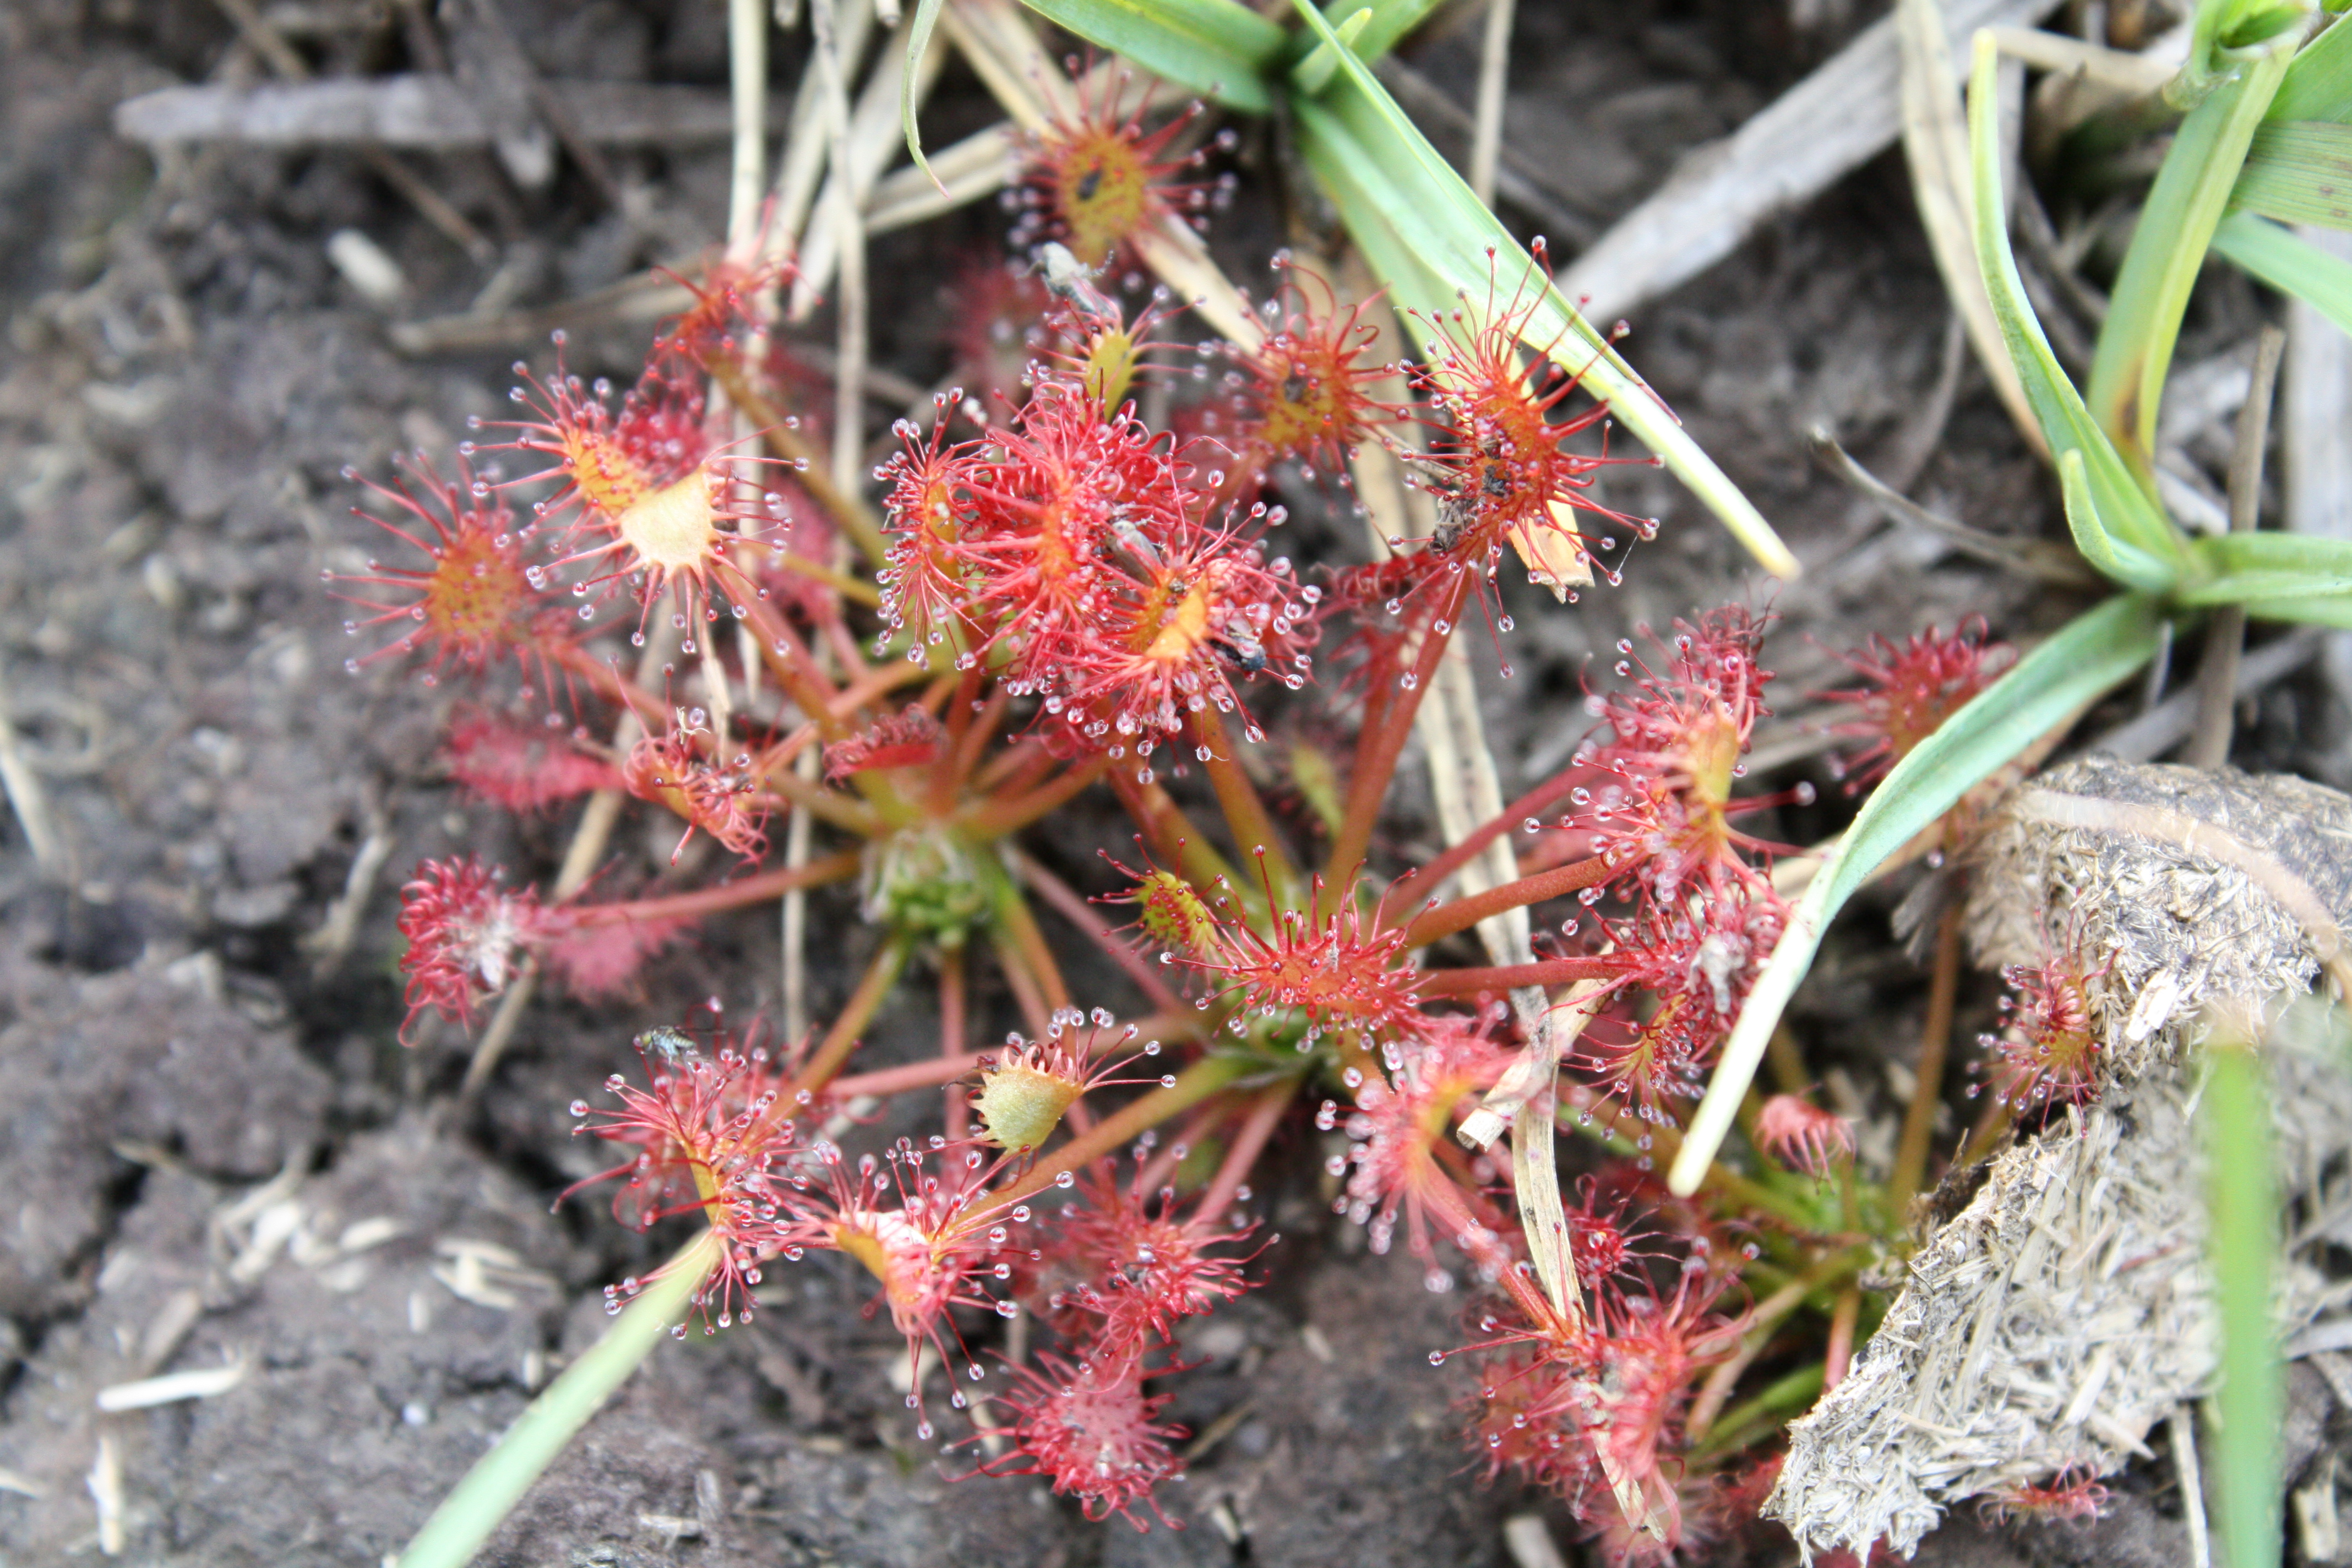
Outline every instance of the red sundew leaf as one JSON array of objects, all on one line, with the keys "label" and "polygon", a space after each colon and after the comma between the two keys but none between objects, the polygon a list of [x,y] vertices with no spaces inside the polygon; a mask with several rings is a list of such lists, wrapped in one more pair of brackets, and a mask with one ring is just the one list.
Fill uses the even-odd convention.
[{"label": "red sundew leaf", "polygon": [[[1031,139],[1018,199],[1027,210],[1012,237],[1016,251],[1045,238],[1059,239],[1087,268],[1105,267],[1128,250],[1142,232],[1183,214],[1204,215],[1215,200],[1215,186],[1175,181],[1170,177],[1198,167],[1207,159],[1205,148],[1169,156],[1171,145],[1204,109],[1198,100],[1155,130],[1145,132],[1142,120],[1150,94],[1138,95],[1134,110],[1122,116],[1119,100],[1130,79],[1122,73],[1106,90],[1082,89],[1078,108],[1045,127]],[[1227,132],[1219,145],[1234,145]]]},{"label": "red sundew leaf", "polygon": [[454,780],[469,792],[512,813],[530,813],[596,789],[620,787],[620,774],[609,763],[577,750],[563,734],[478,714],[460,721],[451,730],[443,757]]},{"label": "red sundew leaf", "polygon": [[357,510],[424,557],[421,566],[370,561],[361,575],[329,574],[329,580],[386,596],[372,598],[340,591],[334,596],[374,614],[344,624],[347,636],[383,625],[399,633],[377,650],[345,662],[351,671],[394,654],[429,653],[428,682],[450,664],[478,676],[505,654],[541,658],[562,635],[545,613],[534,528],[520,524],[485,479],[477,479],[462,447],[453,484],[420,455],[396,463],[404,471],[387,487],[346,468],[344,478],[359,481],[396,511],[392,519]]},{"label": "red sundew leaf", "polygon": [[1168,1525],[1151,1493],[1159,1482],[1181,1478],[1184,1467],[1171,1445],[1191,1435],[1184,1426],[1158,1424],[1154,1418],[1172,1396],[1142,1393],[1147,1372],[1139,1358],[1112,1359],[1107,1366],[1089,1359],[1076,1365],[1048,1352],[1039,1352],[1037,1368],[1018,1366],[1013,1388],[997,1397],[1017,1414],[1013,1425],[992,1430],[1013,1443],[1013,1451],[981,1465],[980,1473],[994,1476],[1034,1474],[1048,1479],[1055,1493],[1079,1498],[1087,1518],[1099,1522],[1116,1512],[1141,1530],[1149,1527],[1130,1510],[1139,1501]]},{"label": "red sundew leaf", "polygon": [[1863,687],[1818,694],[1853,706],[1857,717],[1832,727],[1829,732],[1861,739],[1861,750],[1832,759],[1832,773],[1844,778],[1849,795],[1876,781],[2015,661],[2014,647],[1990,640],[1984,617],[1973,615],[1961,620],[1948,634],[1933,626],[1899,645],[1873,635],[1858,648],[1837,656],[1866,681]]},{"label": "red sundew leaf", "polygon": [[857,773],[927,763],[938,758],[945,731],[927,709],[911,707],[886,717],[858,735],[826,747],[824,756],[826,783],[835,784]]},{"label": "red sundew leaf", "polygon": [[1755,1129],[1757,1143],[1778,1163],[1825,1182],[1842,1162],[1852,1159],[1855,1146],[1852,1127],[1843,1119],[1815,1106],[1801,1095],[1780,1094],[1768,1098],[1759,1114]]},{"label": "red sundew leaf", "polygon": [[633,748],[622,771],[624,785],[634,796],[666,806],[688,825],[671,858],[673,865],[695,830],[707,832],[728,851],[751,861],[765,854],[767,842],[764,827],[770,813],[740,756],[731,763],[706,761],[688,733],[675,731],[660,737],[646,736]]},{"label": "red sundew leaf", "polygon": [[645,961],[670,945],[693,921],[683,917],[658,920],[606,921],[594,924],[574,924],[549,942],[543,950],[543,959],[574,996],[593,1002],[629,991]]},{"label": "red sundew leaf", "polygon": [[502,888],[503,869],[484,865],[477,857],[460,857],[443,861],[425,860],[401,891],[402,910],[397,927],[409,944],[400,967],[408,979],[406,999],[409,1009],[401,1037],[422,1012],[431,1006],[446,1018],[470,1026],[473,1006],[488,996],[499,994],[520,971],[525,954],[543,940],[552,918],[530,888],[515,894]]}]

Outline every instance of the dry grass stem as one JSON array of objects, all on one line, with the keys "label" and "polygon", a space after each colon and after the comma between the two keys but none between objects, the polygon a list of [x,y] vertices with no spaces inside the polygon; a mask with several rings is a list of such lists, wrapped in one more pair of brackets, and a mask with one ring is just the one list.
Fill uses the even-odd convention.
[{"label": "dry grass stem", "polygon": [[[828,157],[830,169],[800,247],[798,269],[786,309],[787,320],[804,320],[832,280],[844,255],[844,226],[858,227],[857,247],[874,227],[866,215],[877,181],[904,147],[898,107],[907,52],[900,33],[886,39],[849,120],[846,156],[837,163]],[[927,99],[950,52],[947,38],[935,32],[916,68],[914,94],[918,106]],[[842,167],[849,171],[847,202],[841,198]],[[909,169],[935,196],[939,190],[910,164]],[[976,188],[966,200],[986,193]],[[1001,185],[1003,164],[996,165]]]},{"label": "dry grass stem", "polygon": [[1895,17],[1901,57],[1900,106],[1902,139],[1916,204],[1948,294],[1998,395],[2029,444],[2046,459],[2049,451],[2000,328],[1976,258],[1973,238],[1974,204],[1965,114],[1938,0],[1897,0]]},{"label": "dry grass stem", "polygon": [[1495,199],[1497,165],[1507,93],[1507,77],[1516,0],[1488,0],[1483,26],[1479,74],[1473,135],[1466,182],[1481,204],[1491,207]]}]

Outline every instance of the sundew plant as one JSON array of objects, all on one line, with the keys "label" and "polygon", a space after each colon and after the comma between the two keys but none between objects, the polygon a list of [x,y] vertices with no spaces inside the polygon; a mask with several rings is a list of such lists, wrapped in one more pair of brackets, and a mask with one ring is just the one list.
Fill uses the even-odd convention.
[{"label": "sundew plant", "polygon": [[[2133,592],[2020,660],[1976,623],[1855,649],[1844,757],[1864,820],[1826,852],[1778,844],[1769,810],[1809,795],[1751,790],[1743,759],[1774,695],[1766,601],[1688,608],[1592,670],[1586,737],[1566,765],[1506,803],[1475,737],[1475,686],[1512,678],[1501,576],[1523,572],[1565,616],[1641,567],[1659,521],[1612,507],[1612,467],[1664,465],[1778,577],[1795,562],[1614,348],[1553,289],[1544,241],[1518,244],[1417,134],[1366,68],[1430,7],[1405,1],[1276,21],[1223,0],[1036,7],[1105,52],[1057,67],[1010,0],[925,0],[905,26],[910,59],[942,28],[1005,105],[1017,149],[1005,266],[970,282],[956,377],[866,457],[854,351],[835,356],[846,395],[795,362],[784,300],[814,286],[792,204],[751,200],[627,386],[581,379],[552,352],[517,369],[510,412],[366,485],[383,558],[329,589],[354,603],[355,667],[393,659],[470,691],[446,744],[458,783],[511,811],[578,810],[572,855],[545,889],[467,857],[418,866],[402,895],[410,1019],[487,1026],[477,1080],[537,986],[593,1001],[627,987],[702,919],[848,883],[877,942],[829,1018],[767,1017],[737,1028],[722,1007],[639,1036],[570,1108],[609,1166],[569,1198],[684,1243],[665,1268],[607,1289],[614,1322],[445,1502],[402,1561],[462,1563],[598,1404],[664,1337],[718,1334],[758,1312],[761,1280],[830,1251],[864,1271],[911,1361],[906,1430],[971,1485],[1034,1474],[1094,1518],[1170,1523],[1185,1433],[1163,1416],[1187,1328],[1286,1267],[1256,1188],[1271,1145],[1320,1136],[1338,1215],[1460,1306],[1461,1333],[1428,1358],[1472,1368],[1462,1436],[1473,1469],[1550,1489],[1614,1561],[1685,1560],[1754,1531],[1781,1426],[1844,1373],[1907,1237],[1937,1085],[1923,1081],[1892,1173],[1874,1179],[1796,1060],[1773,1096],[1748,1090],[1773,1020],[1839,900],[1929,828],[1964,836],[1979,784],[2138,662],[2157,621],[2226,599],[2233,564],[2095,533],[2100,487],[2134,483],[2053,437],[2084,553]],[[1232,126],[1279,106],[1344,235],[1262,258],[1255,290],[1228,280],[1201,241],[1231,184]],[[2089,1093],[2064,962],[2029,977],[1992,1063],[2003,1127]],[[673,819],[690,887],[633,900],[595,869],[625,809]],[[1078,806],[1129,822],[1089,898],[1021,848],[1041,822]],[[935,989],[940,1053],[908,1066],[860,1061],[877,1011],[907,986]],[[1448,830],[1433,857],[1398,854],[1384,815],[1416,735]],[[1300,560],[1284,543],[1290,510],[1310,502],[1363,521],[1360,551]],[[834,5],[811,0],[836,163],[849,147]],[[856,1123],[900,1095],[940,1107],[932,1131],[866,1147]],[[1023,1026],[983,1044],[972,999],[992,973]],[[850,338],[859,264],[837,224],[829,240]],[[1116,996],[1073,989],[1076,944],[1121,976]],[[805,963],[839,953],[800,915]],[[1590,1173],[1562,1186],[1559,1149],[1574,1142]],[[924,163],[961,189],[956,150]]]}]

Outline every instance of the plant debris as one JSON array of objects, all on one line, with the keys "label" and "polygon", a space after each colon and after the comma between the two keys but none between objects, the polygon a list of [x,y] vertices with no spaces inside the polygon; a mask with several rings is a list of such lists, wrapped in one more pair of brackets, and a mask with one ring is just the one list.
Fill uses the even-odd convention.
[{"label": "plant debris", "polygon": [[[1952,1501],[2014,1490],[2067,1471],[2105,1476],[2148,1450],[2149,1427],[2208,1386],[2218,1352],[2204,1250],[2203,1173],[2193,1117],[2200,1087],[2189,1058],[2212,1008],[2272,1018],[2337,958],[2336,921],[2352,905],[2352,799],[2305,781],[2091,759],[2059,766],[2010,794],[1978,845],[1968,935],[1980,960],[2022,965],[2060,948],[2074,953],[2106,1089],[1993,1160],[1973,1198],[1911,1259],[1908,1284],[1844,1381],[1790,1429],[1790,1453],[1766,1512],[1788,1524],[1807,1551],[1886,1542],[1907,1554]],[[2317,1172],[2352,1143],[2352,1079],[2298,1031],[2271,1031],[2281,1187],[2292,1198],[2315,1190]],[[2337,1294],[2316,1268],[2289,1258],[2279,1278],[2277,1318],[2289,1332],[2310,1322]]]}]

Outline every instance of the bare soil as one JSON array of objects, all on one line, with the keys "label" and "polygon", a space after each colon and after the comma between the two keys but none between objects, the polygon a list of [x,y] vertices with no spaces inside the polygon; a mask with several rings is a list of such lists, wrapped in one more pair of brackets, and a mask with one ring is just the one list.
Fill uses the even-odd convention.
[{"label": "bare soil", "polygon": [[[568,825],[514,821],[457,797],[434,763],[441,721],[463,693],[380,664],[358,678],[322,570],[350,570],[372,547],[343,465],[381,476],[394,450],[450,446],[469,415],[499,413],[514,350],[405,360],[324,253],[332,231],[360,228],[399,261],[412,290],[392,317],[461,311],[488,279],[352,154],[204,147],[156,156],[110,133],[117,101],[171,82],[258,79],[224,13],[205,0],[18,0],[0,24],[0,677],[61,848],[43,868],[13,818],[0,832],[0,1563],[89,1562],[100,1548],[90,1476],[118,1468],[131,1559],[178,1565],[373,1563],[394,1551],[552,1373],[604,1329],[597,1290],[666,1250],[552,1194],[588,1168],[564,1106],[625,1063],[628,1037],[716,996],[744,1018],[777,999],[773,911],[712,921],[620,1007],[542,1000],[478,1103],[454,1097],[466,1044],[452,1033],[404,1050],[394,889],[419,859],[470,850],[544,877]],[[1202,1330],[1173,1415],[1217,1437],[1167,1501],[1181,1532],[1088,1524],[1033,1479],[949,1479],[983,1457],[917,1447],[901,1405],[903,1350],[838,1258],[786,1269],[757,1326],[664,1348],[528,1500],[485,1560],[511,1564],[1499,1564],[1505,1518],[1556,1509],[1480,1480],[1457,1429],[1467,1373],[1427,1357],[1471,1336],[1405,1258],[1370,1258],[1319,1188],[1322,1152],[1303,1130],[1277,1147],[1268,1284]],[[1895,158],[1882,158],[1634,320],[1634,360],[1814,570],[1776,601],[1787,716],[1840,676],[1833,650],[1979,612],[2004,636],[2032,637],[2076,606],[1885,526],[1810,462],[1803,432],[1824,424],[1867,462],[1931,442],[1915,497],[1995,532],[2056,536],[2053,490],[1970,367],[1948,422],[1919,428],[1943,355],[1948,313]],[[1775,6],[1524,5],[1509,126],[1595,226],[1632,206],[1687,149],[1731,129],[1868,18],[1839,16],[1802,31]],[[1632,629],[1758,589],[1731,542],[1669,481],[1639,475],[1619,503],[1667,520],[1619,590],[1519,607],[1514,683],[1484,683],[1507,792],[1588,725],[1580,696]],[[469,213],[511,207],[512,303],[561,301],[713,239],[725,205],[723,147],[615,153],[630,204],[613,213],[572,171],[541,193],[501,191],[482,156],[411,160]],[[1848,919],[1796,1016],[1810,1058],[1840,1074],[1891,1141],[1887,1070],[1913,1051],[1924,984],[1887,932],[1884,901]],[[712,0],[509,0],[506,9],[544,75],[723,85],[723,10]],[[1946,1564],[2180,1563],[2185,1551],[2168,1461],[2122,1477],[2115,1515],[2091,1531],[1950,1525],[1920,1559]],[[1003,243],[993,207],[885,241],[875,258],[880,361],[919,383],[941,372],[940,287],[958,258]],[[2347,720],[2313,677],[2273,687],[2242,733],[2241,763],[2333,775]],[[396,28],[363,0],[320,0],[300,42],[324,74],[410,68]],[[1261,176],[1276,153],[1255,134],[1240,154],[1244,197],[1213,238],[1235,277],[1257,277],[1274,227]],[[101,1416],[100,1387],[235,1361],[247,1374],[215,1397]],[[819,1015],[848,989],[866,933],[847,895],[820,900]],[[2306,1367],[2297,1379],[2297,1468],[2345,1429],[2339,1399]],[[1833,828],[1843,802],[1816,750],[1754,783],[1816,782],[1822,802],[1776,827],[1801,841]],[[2240,342],[2257,306],[2225,286],[2192,323],[2185,359]],[[1466,100],[1475,27],[1439,28],[1412,63]],[[877,1063],[929,1051],[933,1023],[913,1001],[885,1012],[869,1049]],[[1064,825],[1036,851],[1089,887],[1108,817]],[[573,368],[627,374],[643,325],[573,332]],[[664,872],[675,830],[645,818],[616,841],[625,885]],[[932,110],[940,142],[992,116],[959,67]],[[1307,521],[1301,559],[1360,548],[1337,524]],[[392,843],[377,875],[351,875],[373,835]],[[782,40],[777,81],[797,80],[799,39]]]}]

